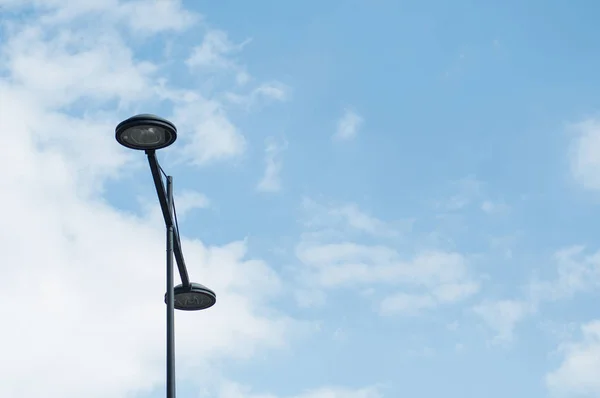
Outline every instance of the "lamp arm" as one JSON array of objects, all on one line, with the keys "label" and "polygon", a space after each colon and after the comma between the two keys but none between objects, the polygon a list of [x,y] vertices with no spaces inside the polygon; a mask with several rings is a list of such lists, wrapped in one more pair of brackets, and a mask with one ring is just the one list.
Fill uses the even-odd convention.
[{"label": "lamp arm", "polygon": [[178,230],[175,226],[173,216],[169,210],[167,195],[162,177],[161,178],[159,164],[154,150],[146,150],[146,152],[153,179],[166,227],[173,227],[174,235],[174,254],[178,269],[182,284],[185,287],[190,286],[190,281],[182,252],[181,243]]}]

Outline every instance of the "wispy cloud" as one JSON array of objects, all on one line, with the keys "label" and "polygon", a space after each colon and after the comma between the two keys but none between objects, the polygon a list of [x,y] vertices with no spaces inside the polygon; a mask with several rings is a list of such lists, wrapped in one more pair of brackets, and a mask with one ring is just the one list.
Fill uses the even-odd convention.
[{"label": "wispy cloud", "polygon": [[502,202],[498,202],[489,200],[484,200],[481,204],[481,210],[486,213],[489,214],[505,214],[509,212],[510,210],[510,206]]},{"label": "wispy cloud", "polygon": [[354,111],[350,109],[346,109],[341,117],[337,123],[337,128],[335,133],[333,137],[335,141],[343,141],[350,140],[355,138],[364,123],[364,118]]},{"label": "wispy cloud", "polygon": [[186,60],[187,67],[195,74],[210,77],[213,86],[221,87],[213,81],[215,77],[227,80],[232,78],[235,84],[227,87],[217,96],[226,104],[242,106],[248,111],[253,110],[256,105],[269,101],[275,101],[282,102],[288,100],[291,90],[289,86],[281,82],[274,80],[259,82],[249,73],[245,65],[240,61],[238,55],[243,51],[241,50],[253,40],[247,39],[238,44],[232,42],[226,32],[220,30],[212,29],[206,32],[200,45],[196,46]]},{"label": "wispy cloud", "polygon": [[479,281],[469,272],[468,259],[459,253],[432,249],[406,254],[398,250],[392,243],[399,233],[385,222],[367,214],[355,205],[325,206],[305,197],[303,207],[307,213],[305,225],[310,232],[305,233],[296,247],[296,256],[306,266],[301,272],[304,279],[309,281],[312,288],[318,287],[324,291],[335,289],[368,289],[375,286],[382,286],[396,291],[381,298],[376,296],[371,299],[380,300],[378,310],[381,315],[413,315],[442,306],[461,302],[477,293],[480,288]]},{"label": "wispy cloud", "polygon": [[493,343],[499,344],[508,343],[512,341],[514,337],[515,326],[534,310],[533,305],[527,301],[513,300],[499,300],[497,301],[486,301],[474,307],[474,311],[495,334],[492,340]]},{"label": "wispy cloud", "polygon": [[309,198],[304,198],[302,202],[304,213],[303,223],[308,227],[312,229],[329,229],[334,228],[346,230],[347,232],[354,231],[371,235],[385,237],[392,237],[399,236],[401,232],[388,223],[359,208],[356,203],[329,203],[323,204]]},{"label": "wispy cloud", "polygon": [[[201,15],[185,9],[181,0],[157,1],[150,2],[142,0],[134,0],[125,2],[117,1],[107,1],[91,0],[83,2],[64,4],[63,2],[50,0],[34,2],[28,2],[5,0],[2,5],[8,10],[15,9],[43,9],[43,13],[37,18],[39,25],[52,26],[59,26],[85,17],[102,15],[113,23],[121,24],[137,35],[145,36],[163,32],[178,32],[185,31],[202,19]],[[160,18],[155,17],[160,14]]]},{"label": "wispy cloud", "polygon": [[[342,387],[332,386],[330,387],[324,387],[307,391],[298,395],[288,396],[288,398],[383,398],[383,394],[377,386],[353,389]],[[255,393],[248,387],[239,384],[228,382],[224,382],[219,393],[219,398],[280,398],[276,395],[267,393]]]},{"label": "wispy cloud", "polygon": [[265,170],[263,176],[257,185],[257,189],[262,192],[277,192],[281,190],[281,178],[280,174],[283,166],[282,153],[287,147],[287,141],[277,141],[275,138],[271,137],[266,140],[265,151]]},{"label": "wispy cloud", "polygon": [[228,92],[224,94],[224,97],[229,103],[241,106],[248,110],[254,109],[255,105],[260,104],[266,101],[277,101],[282,102],[288,100],[290,95],[290,88],[282,83],[275,81],[262,83],[248,93]]},{"label": "wispy cloud", "polygon": [[473,176],[469,176],[450,182],[449,184],[451,192],[449,196],[435,202],[435,207],[443,211],[460,211],[465,209],[483,195],[483,184],[480,180]]},{"label": "wispy cloud", "polygon": [[550,391],[558,396],[571,397],[571,396],[586,397],[595,397],[600,396],[600,379],[598,375],[600,371],[600,320],[596,320],[582,325],[580,331],[580,338],[566,341],[559,346],[557,354],[562,355],[562,361],[558,368],[547,374],[545,380],[546,384]]},{"label": "wispy cloud", "polygon": [[542,305],[571,298],[578,294],[588,292],[600,285],[600,252],[586,254],[584,246],[572,246],[557,251],[554,255],[555,276],[544,280],[532,279],[522,287],[523,294],[519,297],[495,300],[486,300],[473,308],[475,312],[496,334],[493,340],[495,342],[510,342],[514,337],[514,331],[518,324],[531,315],[537,313]]},{"label": "wispy cloud", "polygon": [[437,304],[431,296],[427,295],[418,295],[402,293],[397,293],[383,299],[380,305],[380,313],[383,315],[393,315],[397,314],[412,315],[420,314],[424,310],[434,308]]},{"label": "wispy cloud", "polygon": [[180,194],[175,196],[175,200],[177,205],[177,209],[178,215],[182,217],[188,214],[191,210],[196,209],[200,209],[208,207],[210,205],[210,201],[207,196],[199,192],[189,190],[185,190]]},{"label": "wispy cloud", "polygon": [[199,69],[205,72],[227,70],[235,72],[237,84],[244,85],[249,81],[250,75],[246,72],[245,67],[239,64],[232,56],[242,50],[245,45],[250,43],[252,39],[248,39],[239,44],[235,44],[231,42],[226,32],[219,30],[210,30],[204,37],[202,43],[198,46],[194,48],[186,63],[190,68]]},{"label": "wispy cloud", "polygon": [[595,119],[589,119],[569,126],[572,135],[572,139],[569,156],[572,175],[584,188],[594,190],[600,190],[600,122]]},{"label": "wispy cloud", "polygon": [[177,105],[173,114],[173,119],[178,121],[179,128],[186,129],[192,133],[185,139],[186,145],[181,152],[181,159],[193,164],[200,166],[237,157],[246,151],[247,144],[246,139],[242,134],[239,129],[228,117],[225,108],[218,100],[205,98],[192,92],[184,92],[173,100]]}]

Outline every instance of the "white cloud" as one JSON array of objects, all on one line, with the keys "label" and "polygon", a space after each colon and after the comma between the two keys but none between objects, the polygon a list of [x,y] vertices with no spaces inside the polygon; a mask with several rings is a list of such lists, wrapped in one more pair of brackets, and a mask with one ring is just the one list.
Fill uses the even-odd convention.
[{"label": "white cloud", "polygon": [[245,151],[247,144],[246,140],[235,125],[229,120],[223,107],[219,102],[204,98],[199,95],[193,94],[181,100],[173,113],[173,120],[177,120],[178,128],[190,130],[193,134],[185,140],[186,144],[182,151],[181,158],[196,165],[202,166],[212,162],[221,161],[239,156]]},{"label": "white cloud", "polygon": [[[56,29],[47,29],[42,25],[33,24],[11,30],[10,40],[3,42],[2,55],[6,71],[19,88],[13,95],[27,95],[35,91],[36,102],[45,109],[60,109],[84,100],[93,101],[89,103],[88,109],[102,109],[117,100],[121,109],[137,107],[141,104],[156,106],[162,99],[174,103],[175,109],[171,117],[176,123],[180,131],[180,136],[185,145],[181,146],[181,159],[197,165],[202,165],[239,156],[246,149],[246,141],[240,131],[228,118],[224,105],[217,100],[206,98],[192,89],[179,89],[168,86],[158,66],[148,61],[136,59],[131,49],[115,27],[105,28],[82,28],[77,34],[63,27],[54,33]],[[91,125],[83,130],[106,128],[108,122],[115,123],[114,115],[102,114],[97,115],[88,114],[86,122]],[[80,153],[86,153],[85,147],[92,148],[87,142],[90,134],[80,133],[69,137],[82,144]],[[99,14],[97,20],[114,21],[111,10],[103,9],[107,14]],[[79,9],[62,8],[58,10],[73,12],[79,16]],[[45,118],[64,118],[60,113],[55,115],[43,114]],[[32,119],[32,123],[46,124],[40,117]],[[55,136],[67,134],[58,131]],[[89,154],[96,157],[92,151],[86,150]],[[69,127],[65,120],[65,127]]]},{"label": "white cloud", "polygon": [[[75,183],[70,177],[74,171],[66,166],[64,155],[29,149],[30,158],[19,159],[21,173],[3,181],[10,192],[3,196],[2,203],[13,211],[5,221],[16,224],[2,240],[4,246],[0,310],[11,321],[11,327],[0,330],[0,337],[12,344],[3,349],[0,382],[0,395],[14,397],[44,396],[51,397],[103,397],[152,387],[162,382],[163,372],[164,322],[163,233],[156,223],[148,224],[144,219],[124,215],[96,200],[77,198]],[[246,357],[261,346],[277,346],[285,343],[287,332],[294,322],[282,316],[267,318],[259,314],[269,296],[278,293],[281,283],[276,275],[261,261],[245,260],[245,242],[210,248],[186,239],[183,243],[192,277],[205,283],[218,292],[219,302],[215,309],[193,315],[179,313],[177,321],[177,339],[179,347],[178,361],[199,366],[216,357]],[[13,126],[10,119],[3,114],[1,128]],[[198,344],[196,332],[203,329],[202,343]],[[255,283],[265,295],[257,295],[252,289]],[[81,361],[82,352],[94,361]],[[182,375],[193,365],[181,367]],[[27,131],[13,130],[25,136]],[[36,383],[30,382],[33,373]],[[18,302],[31,304],[23,307]]]},{"label": "white cloud", "polygon": [[422,310],[434,308],[437,304],[431,296],[425,295],[413,295],[402,293],[397,293],[384,299],[380,305],[380,312],[384,315],[400,314],[409,315],[419,314]]},{"label": "white cloud", "polygon": [[[128,24],[134,31],[139,32],[156,33],[166,31],[181,31],[187,29],[202,17],[184,9],[181,0],[136,0],[123,3],[113,12],[118,13],[119,17]],[[106,7],[111,2],[94,0],[102,3]]]},{"label": "white cloud", "polygon": [[394,235],[398,234],[382,221],[363,212],[354,204],[350,204],[340,207],[331,209],[329,214],[342,216],[345,219],[349,226],[358,230],[374,235],[381,235],[385,236],[390,235]]},{"label": "white cloud", "polygon": [[24,27],[13,34],[2,46],[2,56],[7,73],[11,76],[12,81],[19,84],[19,89],[36,93],[36,102],[54,109],[72,104],[75,100],[88,99],[102,104],[117,99],[126,104],[143,100],[151,89],[151,80],[157,68],[149,62],[134,60],[131,50],[125,45],[120,37],[109,31],[103,35],[92,35],[81,37],[67,30],[62,30],[55,35],[50,35],[41,26]]},{"label": "white cloud", "polygon": [[439,287],[467,279],[468,275],[465,258],[457,253],[449,253],[437,251],[421,252],[408,261],[403,259],[396,250],[383,246],[371,246],[348,242],[324,244],[304,242],[297,247],[297,257],[314,272],[319,284],[330,287],[361,284],[380,283],[390,284],[401,283]]},{"label": "white cloud", "polygon": [[262,178],[257,185],[257,190],[264,192],[277,192],[281,190],[281,178],[280,174],[283,166],[282,153],[287,147],[287,141],[279,142],[272,137],[271,137],[266,140],[265,149],[265,171]]},{"label": "white cloud", "polygon": [[210,201],[207,196],[201,193],[193,191],[187,190],[178,195],[175,195],[174,201],[176,202],[178,216],[182,217],[190,211],[194,209],[206,208],[210,205]]},{"label": "white cloud", "polygon": [[584,246],[572,246],[560,250],[555,253],[554,258],[556,265],[556,274],[555,278],[543,281],[535,280],[530,283],[529,290],[533,300],[538,301],[550,301],[569,298],[578,293],[589,291],[600,286],[600,252],[586,254]]},{"label": "white cloud", "polygon": [[[124,2],[117,0],[87,0],[83,2],[65,2],[58,0],[1,0],[0,4],[8,10],[16,10],[31,9],[44,12],[37,20],[38,24],[49,26],[57,26],[77,20],[85,19],[89,25],[100,26],[105,23],[119,23],[136,33],[151,34],[167,31],[180,31],[188,28],[201,19],[199,15],[184,9],[180,0],[136,0]],[[155,17],[160,14],[160,18]]]},{"label": "white cloud", "polygon": [[474,312],[481,317],[488,327],[494,331],[495,335],[493,341],[495,343],[507,343],[512,341],[514,337],[514,330],[517,324],[526,316],[533,311],[529,303],[523,301],[511,300],[500,300],[496,301],[486,301],[474,307]]},{"label": "white cloud", "polygon": [[[300,272],[302,279],[313,288],[318,287],[323,290],[349,288],[368,289],[373,286],[386,285],[398,291],[383,298],[379,305],[379,312],[384,315],[417,313],[423,310],[460,302],[476,294],[479,289],[479,282],[469,272],[467,258],[459,253],[436,250],[422,250],[410,255],[402,254],[389,240],[389,236],[394,237],[396,231],[381,220],[367,215],[354,205],[335,207],[322,205],[306,197],[303,201],[303,207],[308,216],[305,225],[310,231],[304,234],[296,247],[296,256],[305,266]],[[366,233],[371,240],[368,244],[361,239],[352,239],[355,231]]]},{"label": "white cloud", "polygon": [[502,214],[506,213],[510,210],[509,206],[501,202],[495,202],[490,200],[486,200],[481,203],[481,210],[486,213],[489,214]]},{"label": "white cloud", "polygon": [[476,314],[496,333],[494,342],[510,342],[514,336],[514,330],[519,322],[523,321],[528,316],[537,312],[540,306],[559,300],[569,299],[578,294],[588,292],[600,286],[600,252],[586,254],[584,246],[572,246],[557,251],[554,255],[556,273],[554,277],[543,280],[533,279],[525,287],[525,293],[522,298],[514,299],[506,299],[494,301],[488,300],[473,308]]},{"label": "white cloud", "polygon": [[303,209],[306,213],[306,217],[303,223],[308,227],[313,228],[337,228],[345,230],[349,229],[355,231],[364,233],[375,236],[386,237],[392,237],[399,236],[399,232],[389,224],[367,213],[359,208],[355,203],[337,204],[328,204],[324,205],[309,198],[304,198],[302,202]]},{"label": "white cloud", "polygon": [[319,307],[325,304],[326,300],[326,295],[322,291],[315,289],[298,289],[294,292],[294,296],[299,306],[303,308]]},{"label": "white cloud", "polygon": [[269,82],[263,83],[253,89],[248,93],[242,93],[226,92],[223,96],[228,103],[243,107],[246,111],[250,111],[265,103],[269,103],[271,101],[277,101],[282,102],[287,101],[290,97],[291,88],[280,82],[273,81]]},{"label": "white cloud", "polygon": [[[240,53],[252,40],[248,39],[238,44],[233,43],[226,32],[219,30],[209,30],[204,36],[201,44],[195,47],[186,61],[187,66],[196,73],[205,74],[213,74],[218,73],[226,75],[231,75],[238,86],[245,86],[250,82],[254,80],[244,64],[234,57]],[[249,108],[259,100],[266,99],[281,101],[288,99],[289,87],[278,81],[262,82],[246,93],[226,92],[223,96],[232,103],[244,105]]]},{"label": "white cloud", "polygon": [[224,98],[232,104],[243,106],[247,110],[251,110],[258,104],[260,104],[266,100],[278,101],[282,102],[288,100],[290,96],[290,88],[282,83],[275,81],[260,84],[248,93],[244,94],[230,92],[224,93]]},{"label": "white cloud", "polygon": [[433,200],[432,207],[439,213],[435,216],[440,220],[445,220],[450,222],[454,222],[456,227],[459,228],[469,221],[464,218],[469,215],[475,210],[480,211],[489,215],[505,215],[509,213],[511,209],[509,204],[500,199],[491,197],[486,186],[488,184],[478,179],[475,175],[471,175],[455,180],[449,181],[443,189],[442,199]]},{"label": "white cloud", "polygon": [[[231,42],[226,32],[218,30],[211,30],[205,35],[201,44],[193,49],[192,53],[189,57],[186,62],[189,67],[196,68],[223,69],[237,69],[239,73],[243,73],[240,66],[236,62],[230,58],[230,55],[240,51],[247,42],[237,45]],[[239,77],[243,81],[247,80],[243,77]]]},{"label": "white cloud", "polygon": [[264,83],[254,89],[251,95],[255,97],[260,96],[277,100],[282,101],[286,100],[288,95],[288,87],[279,82],[274,81],[272,82]]},{"label": "white cloud", "polygon": [[[3,347],[0,365],[0,396],[19,398],[38,396],[53,398],[125,396],[158,387],[164,382],[164,232],[157,218],[128,214],[108,205],[103,188],[108,179],[132,172],[128,166],[144,164],[143,154],[123,150],[114,140],[114,124],[138,107],[155,107],[160,100],[175,104],[178,125],[197,127],[190,139],[182,130],[181,138],[191,159],[199,163],[235,156],[242,150],[244,139],[226,117],[219,103],[167,85],[160,68],[138,57],[118,30],[118,23],[134,23],[140,3],[39,1],[11,3],[16,7],[36,7],[45,14],[38,17],[34,12],[20,14],[25,23],[12,25],[4,32],[0,48],[0,135],[8,149],[0,159],[5,192],[0,198],[7,227],[0,238],[0,312],[12,327],[0,329],[0,339],[11,343]],[[298,331],[306,330],[304,324],[275,311],[269,301],[283,293],[283,281],[264,261],[247,257],[247,244],[244,240],[211,247],[183,235],[183,245],[192,280],[204,283],[217,292],[218,305],[202,313],[177,313],[178,374],[184,380],[203,378],[196,370],[223,358],[248,358],[258,350],[285,346]],[[163,18],[179,17],[179,1],[143,2]],[[153,23],[138,20],[131,28],[146,30],[146,34],[185,25],[185,19]],[[208,204],[200,194],[178,195],[180,212]],[[75,18],[92,17],[93,23],[73,23]],[[181,104],[170,96],[181,93]]]},{"label": "white cloud", "polygon": [[[185,190],[181,193],[177,193],[177,187],[174,187],[174,195],[175,209],[178,220],[181,221],[193,210],[206,208],[210,206],[210,201],[206,195],[195,191]],[[137,198],[141,209],[149,222],[154,222],[158,223],[162,222],[162,212],[158,204],[158,200],[155,195],[150,197],[146,196],[140,196]]]},{"label": "white cloud", "polygon": [[580,183],[584,188],[594,190],[600,189],[600,123],[594,119],[589,119],[571,126],[570,127],[573,137],[570,149],[570,161],[571,171],[576,181]]},{"label": "white cloud", "polygon": [[549,389],[555,396],[566,397],[587,397],[591,398],[600,396],[600,379],[598,375],[600,371],[600,321],[594,321],[583,325],[581,328],[582,336],[579,341],[569,341],[563,344],[559,347],[558,352],[563,356],[562,361],[558,368],[546,375],[546,384]]},{"label": "white cloud", "polygon": [[457,211],[462,210],[469,206],[478,198],[482,196],[483,190],[483,183],[473,176],[469,176],[452,182],[450,184],[453,193],[447,198],[437,201],[435,205],[436,208],[447,211]]},{"label": "white cloud", "polygon": [[335,140],[343,141],[348,140],[355,138],[359,130],[364,123],[364,118],[354,111],[346,109],[340,119],[338,120],[336,133],[333,136]]},{"label": "white cloud", "polygon": [[[341,387],[331,386],[333,387],[324,387],[307,391],[289,398],[382,398],[383,396],[378,387],[371,387],[352,389]],[[224,383],[218,398],[278,398],[276,395],[267,393],[253,393],[250,388],[229,382],[230,383]]]},{"label": "white cloud", "polygon": [[462,280],[458,282],[441,284],[433,290],[433,295],[439,302],[446,303],[451,303],[463,300],[475,294],[480,290],[480,283],[470,280]]},{"label": "white cloud", "polygon": [[[249,111],[256,104],[264,100],[285,101],[288,97],[289,88],[282,83],[275,81],[259,82],[248,91],[240,92],[238,87],[227,88],[213,98],[208,98],[189,90],[175,90],[162,88],[161,93],[177,104],[172,118],[177,121],[179,126],[193,131],[193,135],[186,140],[188,144],[182,154],[182,158],[199,166],[212,162],[225,160],[239,156],[246,150],[247,141],[237,127],[228,119],[225,104],[244,105]],[[253,79],[244,66],[234,58],[250,40],[237,44],[231,42],[226,32],[212,29],[206,32],[200,45],[194,48],[186,63],[194,73],[221,73],[227,76],[232,75],[238,86],[244,86]],[[216,98],[223,98],[222,102]]]},{"label": "white cloud", "polygon": [[443,283],[428,289],[431,293],[423,294],[409,294],[401,292],[393,294],[384,298],[380,303],[379,310],[382,315],[394,315],[398,314],[409,315],[416,315],[425,310],[432,309],[439,306],[451,304],[459,302],[472,296],[478,292],[480,288],[479,283],[467,280],[455,283]]}]

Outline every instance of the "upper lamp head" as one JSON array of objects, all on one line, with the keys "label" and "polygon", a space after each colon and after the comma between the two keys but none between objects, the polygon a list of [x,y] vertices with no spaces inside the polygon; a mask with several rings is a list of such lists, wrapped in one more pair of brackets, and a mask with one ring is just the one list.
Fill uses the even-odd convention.
[{"label": "upper lamp head", "polygon": [[[198,283],[190,283],[189,286],[178,285],[174,287],[174,308],[179,310],[190,311],[203,310],[212,307],[216,302],[216,294],[208,288]],[[167,297],[165,294],[165,303],[167,303]]]},{"label": "upper lamp head", "polygon": [[118,124],[116,128],[116,140],[122,145],[129,148],[140,150],[157,150],[171,145],[177,139],[177,131],[175,125],[167,120],[151,114],[141,114],[132,117]]}]

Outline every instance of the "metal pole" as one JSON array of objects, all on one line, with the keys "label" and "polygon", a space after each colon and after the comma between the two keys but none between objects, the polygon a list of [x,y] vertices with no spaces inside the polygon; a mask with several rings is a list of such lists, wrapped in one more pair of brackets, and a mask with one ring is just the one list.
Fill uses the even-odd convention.
[{"label": "metal pole", "polygon": [[[167,273],[167,348],[167,376],[166,378],[167,398],[176,398],[175,379],[175,358],[174,335],[174,292],[173,269],[174,228],[172,223],[167,226],[167,259],[166,263]],[[167,188],[168,210],[171,217],[173,216],[173,199],[172,176],[167,176]]]},{"label": "metal pole", "polygon": [[[166,226],[173,225],[174,223],[173,211],[169,211],[168,196],[161,176],[160,167],[154,150],[148,150],[146,152],[154,183]],[[180,247],[179,232],[174,228],[174,254],[183,286],[189,286],[190,282],[182,252],[182,248]]]}]

